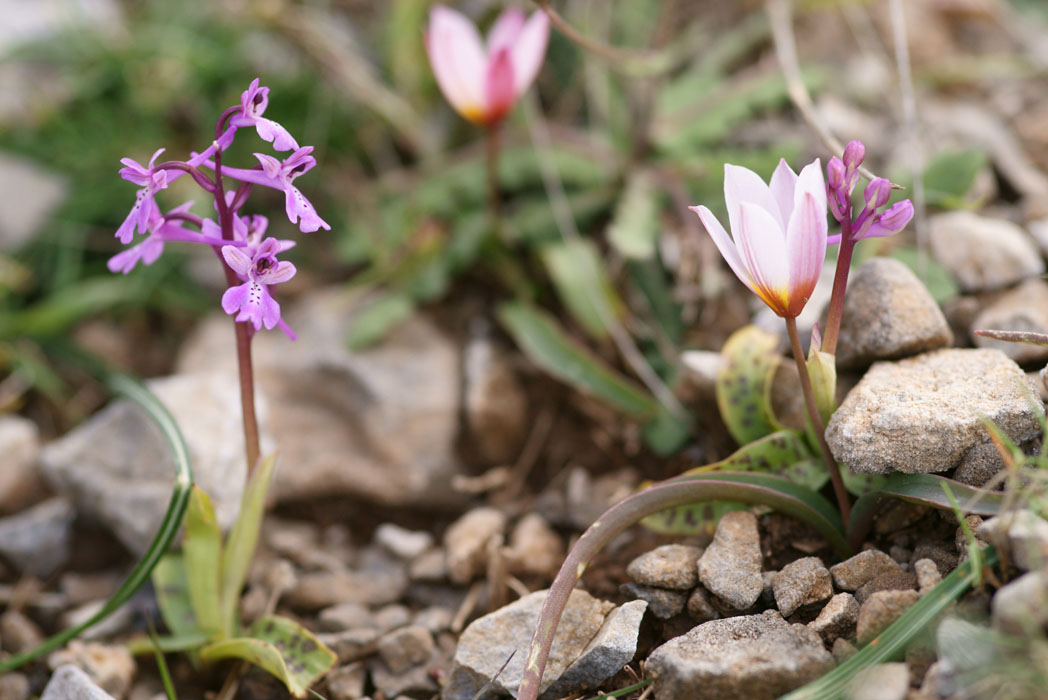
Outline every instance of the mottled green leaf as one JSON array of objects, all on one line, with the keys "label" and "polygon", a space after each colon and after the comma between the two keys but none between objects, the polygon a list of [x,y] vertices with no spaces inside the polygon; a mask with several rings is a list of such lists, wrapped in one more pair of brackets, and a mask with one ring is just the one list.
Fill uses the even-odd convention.
[{"label": "mottled green leaf", "polygon": [[576,322],[594,339],[601,340],[607,338],[609,333],[605,319],[611,320],[618,316],[622,305],[613,286],[604,269],[603,263],[595,245],[589,241],[578,240],[553,243],[543,247],[542,257],[560,298]]},{"label": "mottled green leaf", "polygon": [[200,653],[201,660],[210,662],[226,658],[240,658],[262,668],[284,682],[292,696],[301,698],[318,678],[332,668],[337,658],[335,654],[306,629],[290,619],[270,615],[259,620],[250,631],[251,636],[221,640],[204,647]]},{"label": "mottled green leaf", "polygon": [[161,616],[169,631],[175,636],[186,636],[198,634],[200,630],[196,621],[190,596],[183,555],[179,553],[170,553],[161,558],[155,567],[151,576]]},{"label": "mottled green leaf", "polygon": [[739,444],[744,445],[772,433],[776,430],[770,403],[770,384],[781,358],[777,352],[779,337],[752,325],[743,327],[730,336],[721,351],[725,361],[716,379],[716,398],[721,415],[731,435]]},{"label": "mottled green leaf", "polygon": [[608,230],[608,239],[611,246],[627,259],[640,260],[649,260],[654,258],[659,230],[659,198],[653,175],[647,171],[638,170],[628,180],[616,207],[614,215]]},{"label": "mottled green leaf", "polygon": [[221,600],[222,630],[227,637],[234,631],[240,595],[257,542],[265,506],[265,500],[276,462],[276,453],[260,458],[247,483],[241,500],[240,511],[227,540],[222,560]]},{"label": "mottled green leaf", "polygon": [[520,301],[501,304],[497,312],[499,320],[522,350],[536,365],[553,376],[635,418],[650,419],[656,415],[657,403],[643,388],[612,369],[589,350],[568,336],[552,316]]},{"label": "mottled green leaf", "polygon": [[184,521],[185,529],[183,548],[184,564],[190,599],[194,615],[200,630],[212,634],[220,631],[221,625],[219,584],[221,570],[222,550],[221,533],[211,500],[198,486],[193,486]]}]

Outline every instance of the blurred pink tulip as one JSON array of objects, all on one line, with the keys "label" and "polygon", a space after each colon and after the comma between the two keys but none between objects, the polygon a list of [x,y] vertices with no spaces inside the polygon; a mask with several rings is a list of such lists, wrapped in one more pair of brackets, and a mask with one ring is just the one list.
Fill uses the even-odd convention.
[{"label": "blurred pink tulip", "polygon": [[827,244],[827,194],[820,163],[818,159],[802,169],[799,176],[782,160],[773,174],[769,185],[753,172],[743,167],[725,164],[725,198],[732,237],[728,233],[706,206],[690,207],[697,213],[722,255],[736,275],[778,315],[791,318],[799,314],[808,300],[819,278],[825,257]]},{"label": "blurred pink tulip", "polygon": [[489,126],[497,123],[510,111],[519,97],[534,80],[542,64],[549,36],[549,20],[543,11],[537,11],[529,18],[518,8],[507,9],[496,20],[484,44],[475,26],[461,13],[440,5],[432,7],[429,26],[425,33],[425,44],[437,82],[448,101],[464,117],[475,124]]}]

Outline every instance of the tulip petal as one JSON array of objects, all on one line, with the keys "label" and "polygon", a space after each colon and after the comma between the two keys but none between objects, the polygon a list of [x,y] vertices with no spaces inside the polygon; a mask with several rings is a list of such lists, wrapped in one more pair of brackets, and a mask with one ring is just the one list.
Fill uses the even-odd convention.
[{"label": "tulip petal", "polygon": [[781,159],[770,180],[770,190],[779,207],[780,215],[783,222],[789,222],[794,207],[795,191],[798,177],[783,158]]},{"label": "tulip petal", "polygon": [[491,124],[496,122],[508,113],[516,100],[517,94],[514,87],[514,72],[509,49],[502,49],[492,59],[488,69],[486,84],[486,104],[485,123]]},{"label": "tulip petal", "polygon": [[724,184],[725,200],[728,211],[730,229],[737,238],[739,230],[740,207],[742,203],[749,202],[765,210],[778,224],[777,231],[785,232],[785,223],[781,218],[778,205],[767,184],[755,173],[747,168],[726,163]]},{"label": "tulip petal", "polygon": [[787,252],[789,256],[789,314],[793,316],[798,315],[810,297],[819,279],[825,259],[827,245],[825,205],[819,209],[819,204],[810,192],[802,192],[799,196],[792,215],[786,237]]},{"label": "tulip petal", "polygon": [[545,12],[540,10],[532,14],[520,32],[512,49],[512,60],[514,72],[515,88],[517,96],[523,94],[535,79],[541,67],[546,51],[550,31],[549,20]]},{"label": "tulip petal", "polygon": [[787,315],[789,299],[790,267],[785,236],[771,212],[761,206],[744,200],[739,207],[739,228],[733,231],[742,260],[751,274],[753,282],[751,289],[780,316]]},{"label": "tulip petal", "polygon": [[735,243],[713,213],[704,205],[689,208],[697,214],[723,257],[738,278],[749,287],[753,288],[751,276],[740,256]]},{"label": "tulip petal", "polygon": [[425,43],[437,82],[445,96],[455,109],[472,121],[478,120],[485,111],[484,92],[487,61],[483,45],[475,27],[467,18],[457,11],[438,5],[432,8],[430,25],[425,37]]},{"label": "tulip petal", "polygon": [[502,49],[510,49],[517,40],[525,23],[526,17],[523,11],[516,7],[506,9],[497,19],[489,31],[486,44],[488,58],[493,56]]}]

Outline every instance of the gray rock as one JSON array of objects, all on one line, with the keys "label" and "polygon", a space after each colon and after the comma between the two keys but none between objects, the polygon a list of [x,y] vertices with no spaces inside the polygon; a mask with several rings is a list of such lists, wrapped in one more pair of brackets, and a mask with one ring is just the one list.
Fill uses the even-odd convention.
[{"label": "gray rock", "polygon": [[98,643],[84,643],[74,640],[67,647],[54,652],[48,658],[48,665],[54,670],[70,664],[82,670],[104,691],[118,698],[125,697],[130,688],[136,670],[134,658],[124,645],[109,645]]},{"label": "gray rock", "polygon": [[786,565],[774,578],[772,586],[776,605],[783,616],[788,617],[801,607],[830,599],[833,594],[830,575],[822,561],[817,557],[805,557]]},{"label": "gray rock", "polygon": [[45,224],[66,195],[68,188],[65,178],[48,171],[33,162],[4,153],[0,153],[0,207],[6,214],[0,221],[0,251],[10,252],[16,250],[33,238]]},{"label": "gray rock", "polygon": [[335,653],[339,662],[344,664],[353,662],[375,653],[381,633],[378,629],[367,627],[359,627],[335,633],[321,633],[317,635],[318,639]]},{"label": "gray rock", "polygon": [[1032,511],[1024,509],[1002,514],[985,522],[979,526],[977,532],[979,537],[996,545],[1002,553],[1019,568],[1029,571],[1045,567],[1048,562],[1048,522]]},{"label": "gray rock", "polygon": [[905,700],[910,689],[909,676],[909,670],[906,663],[898,662],[878,664],[865,668],[855,675],[850,684],[850,700]]},{"label": "gray rock", "polygon": [[453,619],[454,613],[450,608],[439,606],[430,606],[417,612],[413,619],[413,624],[421,626],[429,630],[432,634],[436,634],[446,631],[450,628]]},{"label": "gray rock", "polygon": [[371,612],[367,606],[356,602],[343,602],[323,609],[318,613],[317,622],[321,631],[328,632],[335,632],[362,627],[374,627],[375,625]]},{"label": "gray rock", "polygon": [[411,620],[411,612],[409,608],[404,605],[398,604],[391,604],[382,607],[373,614],[373,624],[379,629],[384,632],[395,630],[409,624]]},{"label": "gray rock", "polygon": [[895,571],[901,571],[901,567],[887,554],[879,550],[871,549],[859,553],[840,563],[833,566],[829,570],[835,586],[840,590],[853,592],[857,590],[863,585],[880,574]]},{"label": "gray rock", "polygon": [[0,420],[0,451],[2,466],[0,470],[0,513],[13,513],[23,510],[44,490],[37,466],[37,461],[40,449],[38,428],[32,421],[16,415],[1,415]]},{"label": "gray rock", "polygon": [[1020,365],[1048,361],[1048,347],[1024,343],[1006,342],[974,334],[975,330],[1031,331],[1041,333],[1048,331],[1048,283],[1041,279],[1036,278],[1025,281],[1013,289],[1006,292],[982,309],[972,322],[972,339],[976,347],[998,349]]},{"label": "gray rock", "polygon": [[770,700],[798,687],[833,668],[834,663],[818,635],[799,625],[790,625],[775,611],[767,611],[760,615],[742,616],[703,623],[682,636],[673,639],[653,650],[644,668],[655,681],[655,698],[666,700],[684,698],[699,700]]},{"label": "gray rock", "polygon": [[688,591],[698,585],[697,561],[703,552],[702,548],[677,544],[670,544],[658,547],[637,557],[627,566],[626,573],[633,582],[641,585]]},{"label": "gray rock", "polygon": [[834,595],[820,612],[816,619],[808,624],[808,628],[820,635],[828,643],[832,643],[842,637],[851,637],[854,633],[860,610],[860,606],[854,596],[847,592]]},{"label": "gray rock", "polygon": [[526,435],[528,407],[527,397],[506,352],[485,335],[470,339],[463,354],[464,403],[466,424],[472,444],[477,450],[481,459],[493,465],[511,462],[519,451]]},{"label": "gray rock", "polygon": [[329,672],[324,679],[327,689],[327,697],[331,700],[361,700],[364,695],[364,689],[367,676],[365,667],[363,663],[357,662],[337,667]]},{"label": "gray rock", "polygon": [[1038,570],[1023,575],[1000,588],[995,594],[991,602],[991,617],[994,629],[1002,633],[1024,637],[1040,635],[1048,624],[1048,570]]},{"label": "gray rock", "polygon": [[924,285],[908,267],[895,259],[876,257],[865,261],[849,278],[840,331],[837,358],[838,366],[845,369],[866,367],[875,361],[906,357],[927,351],[947,347],[953,343],[953,334],[941,310]]},{"label": "gray rock", "polygon": [[[260,333],[254,337],[253,350],[258,390],[272,408],[263,424],[279,445],[282,462],[294,466],[277,472],[272,492],[282,502],[320,496],[352,496],[390,505],[456,506],[463,500],[450,486],[460,466],[454,450],[460,411],[460,365],[458,349],[449,337],[419,314],[401,323],[378,343],[361,351],[349,351],[344,340],[362,307],[341,288],[313,291],[286,310],[285,319],[302,339],[293,343],[279,333]],[[184,346],[178,364],[181,372],[220,365],[232,369],[236,354],[228,317],[218,316],[204,322]]]},{"label": "gray rock", "polygon": [[893,363],[876,363],[851,392],[829,422],[825,435],[834,457],[857,473],[926,473],[941,472],[954,468],[972,446],[985,442],[988,436],[982,422],[983,418],[991,420],[1014,441],[1022,443],[1040,433],[1039,415],[1044,410],[1028,401],[1026,377],[1017,365],[997,350],[946,349]]},{"label": "gray rock", "polygon": [[508,546],[503,553],[509,572],[515,575],[535,575],[552,577],[558,570],[565,556],[563,540],[552,528],[540,514],[532,512],[523,516],[514,527],[511,533]]},{"label": "gray rock", "polygon": [[920,595],[924,596],[942,581],[942,576],[934,561],[926,558],[922,558],[917,560],[914,564],[914,572],[917,576],[918,588]]},{"label": "gray rock", "polygon": [[4,650],[15,653],[25,652],[38,646],[44,641],[44,636],[37,624],[23,612],[17,609],[9,609],[0,615],[0,641]]},{"label": "gray rock", "polygon": [[487,550],[489,541],[494,537],[501,537],[506,525],[506,516],[499,510],[489,507],[481,507],[469,511],[449,526],[444,535],[444,540],[449,578],[454,583],[465,584],[484,571],[487,563]]},{"label": "gray rock", "polygon": [[680,614],[684,609],[688,596],[683,592],[630,583],[621,585],[620,589],[625,596],[645,601],[648,606],[648,612],[657,618],[665,620]]},{"label": "gray rock", "polygon": [[865,646],[894,622],[919,599],[919,593],[915,590],[883,590],[871,594],[867,600],[861,604],[856,630],[858,646]]},{"label": "gray rock", "polygon": [[425,697],[434,697],[439,688],[431,672],[431,667],[441,665],[430,660],[401,672],[394,672],[380,659],[373,659],[368,664],[368,669],[372,680],[378,692],[385,698],[393,698],[398,700],[409,695],[421,695]]},{"label": "gray rock", "polygon": [[412,581],[439,581],[446,580],[448,576],[446,554],[442,547],[424,552],[409,565],[409,576]]},{"label": "gray rock", "polygon": [[25,674],[13,672],[8,672],[0,676],[0,698],[4,698],[4,700],[28,700],[31,696],[31,688],[29,680]]},{"label": "gray rock", "polygon": [[762,594],[764,583],[761,575],[762,559],[756,516],[744,510],[726,513],[717,524],[713,540],[699,560],[697,566],[699,578],[705,588],[737,610],[744,610],[752,606]]},{"label": "gray rock", "polygon": [[[568,683],[577,688],[595,686],[618,671],[631,660],[636,650],[636,636],[646,603],[637,600],[613,611],[614,604],[596,599],[577,588],[572,593],[557,630],[544,674],[540,697],[547,700],[568,694]],[[470,700],[478,690],[487,684],[512,653],[516,652],[492,688],[492,692],[516,694],[525,663],[528,645],[547,591],[538,591],[472,622],[462,633],[442,696],[444,700]]]},{"label": "gray rock", "polygon": [[980,488],[989,482],[1003,470],[1005,466],[998,450],[990,441],[974,446],[967,450],[953,475],[954,479],[963,483]]},{"label": "gray rock", "polygon": [[831,650],[834,659],[837,664],[843,663],[856,654],[858,651],[857,647],[847,639],[843,637],[839,637],[833,643]]},{"label": "gray rock", "polygon": [[901,591],[917,589],[917,577],[911,572],[900,569],[895,571],[890,571],[879,574],[855,591],[855,597],[861,606],[873,594],[880,591]]},{"label": "gray rock", "polygon": [[411,531],[392,523],[383,523],[376,529],[374,537],[375,542],[399,558],[406,560],[412,560],[433,546],[434,540],[431,533],[424,531]]},{"label": "gray rock", "polygon": [[435,643],[432,635],[426,628],[412,625],[395,630],[384,635],[377,642],[378,653],[391,672],[395,674],[400,674],[427,661],[435,648]]},{"label": "gray rock", "polygon": [[93,682],[85,672],[73,665],[63,665],[54,672],[43,692],[40,700],[114,700],[113,696],[106,692]]},{"label": "gray rock", "polygon": [[1044,262],[1032,238],[1018,226],[1007,220],[986,218],[964,210],[933,216],[929,222],[929,234],[932,253],[937,260],[950,270],[965,292],[986,291],[1004,288],[1026,279],[1045,273]]},{"label": "gray rock", "polygon": [[363,605],[380,605],[398,601],[407,586],[407,575],[401,566],[348,571],[331,571],[307,572],[301,575],[295,585],[283,600],[292,607],[305,610],[315,610],[343,603],[357,603]]},{"label": "gray rock", "polygon": [[[138,407],[127,400],[114,402],[64,437],[45,446],[40,455],[45,477],[57,491],[71,495],[79,512],[104,523],[135,555],[145,553],[166,511],[171,495],[174,471],[170,448],[160,431]],[[235,374],[216,372],[171,377],[149,381],[148,386],[171,412],[187,443],[196,484],[207,493],[213,502],[220,527],[229,528],[237,515],[246,472],[240,416],[239,389]],[[272,443],[263,441],[263,452],[271,451]],[[260,401],[259,414],[265,416],[265,403]]]},{"label": "gray rock", "polygon": [[59,571],[69,558],[72,541],[72,525],[75,518],[75,510],[66,498],[56,497],[43,502],[20,513],[0,519],[0,554],[23,574],[45,579]]},{"label": "gray rock", "polygon": [[720,614],[710,601],[707,593],[702,587],[697,587],[691,593],[686,604],[686,612],[692,619],[700,623],[720,618]]}]

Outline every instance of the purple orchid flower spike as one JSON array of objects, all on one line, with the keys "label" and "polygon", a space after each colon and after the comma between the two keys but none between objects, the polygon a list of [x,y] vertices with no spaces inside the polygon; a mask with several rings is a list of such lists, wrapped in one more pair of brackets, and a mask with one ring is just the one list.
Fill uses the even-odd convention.
[{"label": "purple orchid flower spike", "polygon": [[301,232],[306,233],[313,232],[321,228],[330,231],[330,226],[317,214],[313,206],[293,183],[298,176],[308,171],[316,165],[316,160],[311,154],[313,147],[308,146],[298,149],[282,162],[271,156],[259,153],[254,154],[262,166],[262,170],[252,170],[233,168],[223,168],[224,174],[242,181],[278,189],[285,193],[286,201],[286,212],[291,223],[298,223]]},{"label": "purple orchid flower spike", "polygon": [[200,233],[184,228],[185,221],[194,202],[190,201],[172,210],[166,215],[161,214],[155,201],[151,201],[147,227],[149,236],[140,243],[115,255],[106,262],[110,271],[127,274],[140,262],[147,266],[153,264],[163,252],[165,243],[176,241],[190,242],[221,246],[230,242],[222,240],[220,230],[212,221],[213,230]]},{"label": "purple orchid flower spike", "polygon": [[227,264],[245,283],[228,289],[222,297],[222,307],[227,314],[237,313],[236,322],[251,322],[256,331],[262,328],[272,329],[281,322],[279,303],[270,295],[269,286],[287,281],[295,275],[296,269],[292,263],[275,259],[281,245],[276,239],[267,238],[259,246],[254,255],[249,257],[244,251],[230,244],[222,248],[222,254]]},{"label": "purple orchid flower spike", "polygon": [[130,158],[120,159],[125,166],[118,171],[122,178],[142,187],[136,195],[136,200],[130,212],[116,232],[116,236],[124,244],[131,242],[136,229],[140,233],[145,233],[148,229],[150,217],[155,207],[154,196],[157,191],[164,189],[168,186],[169,180],[167,170],[154,170],[155,160],[166,150],[162,148],[154,152],[147,167]]},{"label": "purple orchid flower spike", "polygon": [[241,94],[241,112],[230,119],[229,124],[232,128],[226,131],[219,140],[219,144],[224,150],[232,140],[235,128],[244,127],[254,127],[260,138],[273,144],[274,149],[278,151],[296,150],[300,148],[297,142],[285,128],[276,122],[262,116],[267,108],[269,88],[258,85],[260,80],[256,78],[251,83],[248,89]]}]

